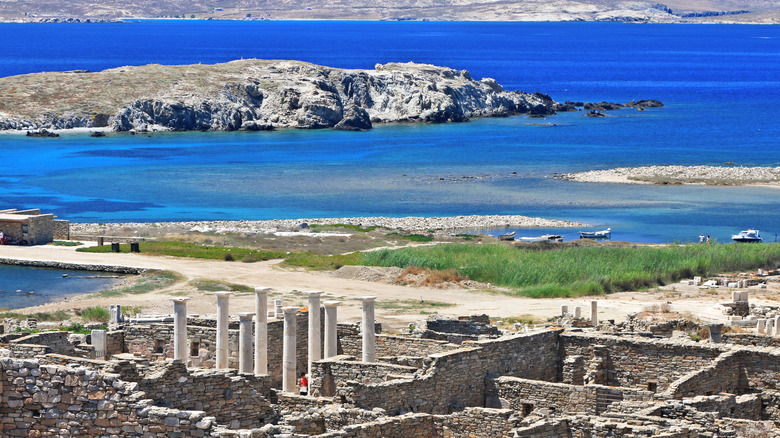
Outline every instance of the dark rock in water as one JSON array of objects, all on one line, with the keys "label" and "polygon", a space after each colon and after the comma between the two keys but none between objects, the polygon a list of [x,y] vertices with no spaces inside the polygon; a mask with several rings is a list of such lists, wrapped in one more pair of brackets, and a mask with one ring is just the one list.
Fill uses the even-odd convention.
[{"label": "dark rock in water", "polygon": [[576,111],[578,110],[574,104],[574,102],[567,101],[563,104],[557,104],[555,108],[556,112],[563,112]]},{"label": "dark rock in water", "polygon": [[41,129],[40,131],[27,131],[26,136],[31,137],[50,138],[54,138],[59,137],[59,134],[49,131],[45,129]]},{"label": "dark rock in water", "polygon": [[269,124],[258,123],[255,121],[246,121],[242,123],[240,130],[249,131],[272,131],[276,128]]},{"label": "dark rock in water", "polygon": [[348,131],[363,131],[372,129],[372,123],[368,113],[365,109],[353,105],[345,108],[342,119],[334,127],[334,129]]},{"label": "dark rock in water", "polygon": [[607,115],[597,110],[592,110],[585,114],[589,117],[607,117]]},{"label": "dark rock in water", "polygon": [[663,103],[657,100],[651,100],[643,100],[635,101],[633,100],[625,104],[624,106],[629,107],[636,107],[653,108],[664,107]]},{"label": "dark rock in water", "polygon": [[104,132],[100,131],[95,131],[90,133],[90,137],[105,137],[106,135]]},{"label": "dark rock in water", "polygon": [[583,105],[585,110],[591,110],[602,111],[615,110],[622,109],[623,105],[616,103],[606,102],[602,101],[602,102],[591,103],[587,102]]}]

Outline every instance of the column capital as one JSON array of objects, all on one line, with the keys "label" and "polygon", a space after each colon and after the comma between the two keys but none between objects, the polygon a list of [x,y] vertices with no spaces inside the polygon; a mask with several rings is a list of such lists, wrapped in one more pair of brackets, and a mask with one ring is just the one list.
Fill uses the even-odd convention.
[{"label": "column capital", "polygon": [[188,297],[177,297],[170,300],[174,302],[175,303],[185,303],[192,298]]},{"label": "column capital", "polygon": [[233,293],[231,292],[226,291],[223,291],[219,292],[215,292],[214,295],[219,299],[229,298]]},{"label": "column capital", "polygon": [[272,288],[268,287],[255,287],[254,290],[255,293],[266,293],[272,290]]},{"label": "column capital", "polygon": [[359,297],[357,298],[364,302],[371,302],[375,301],[377,297],[375,296],[362,296],[364,297]]},{"label": "column capital", "polygon": [[282,307],[282,311],[286,314],[295,313],[299,310],[299,307]]},{"label": "column capital", "polygon": [[251,320],[255,314],[256,313],[248,312],[241,312],[243,313],[238,313],[239,319],[243,321],[246,320]]},{"label": "column capital", "polygon": [[325,292],[321,291],[311,290],[313,291],[307,291],[303,293],[307,294],[310,297],[318,297],[320,296]]},{"label": "column capital", "polygon": [[341,304],[340,303],[339,301],[325,301],[321,304],[325,307],[331,308],[332,307],[336,307]]}]

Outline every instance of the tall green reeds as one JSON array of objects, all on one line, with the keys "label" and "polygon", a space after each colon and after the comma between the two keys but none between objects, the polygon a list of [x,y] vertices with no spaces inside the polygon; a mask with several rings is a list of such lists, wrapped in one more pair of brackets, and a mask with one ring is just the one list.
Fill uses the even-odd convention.
[{"label": "tall green reeds", "polygon": [[643,289],[676,281],[696,275],[704,276],[729,271],[776,267],[780,261],[780,245],[770,244],[689,245],[685,246],[650,247],[571,247],[541,251],[516,248],[504,245],[484,245],[450,244],[435,246],[376,251],[362,254],[361,261],[365,265],[406,267],[413,266],[437,270],[453,269],[471,279],[513,289],[517,294],[532,297],[568,297]]}]

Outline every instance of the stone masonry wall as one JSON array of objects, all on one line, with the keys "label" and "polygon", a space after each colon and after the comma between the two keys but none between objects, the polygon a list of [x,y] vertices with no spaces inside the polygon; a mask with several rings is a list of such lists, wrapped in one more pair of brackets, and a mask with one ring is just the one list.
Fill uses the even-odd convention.
[{"label": "stone masonry wall", "polygon": [[137,391],[137,384],[123,382],[114,375],[101,373],[87,368],[50,365],[40,366],[36,360],[21,360],[5,358],[0,360],[0,435],[7,437],[118,436],[135,436],[156,437],[179,436],[199,437],[210,436],[215,426],[214,419],[199,411],[181,411],[151,406],[151,400],[144,400],[144,393]]},{"label": "stone masonry wall", "polygon": [[443,341],[427,339],[387,335],[376,335],[376,343],[377,355],[381,357],[406,356],[422,357],[454,350],[460,348],[460,346]]},{"label": "stone masonry wall", "polygon": [[55,219],[53,222],[53,239],[58,240],[70,240],[69,220],[65,220]]},{"label": "stone masonry wall", "polygon": [[231,428],[253,428],[260,427],[276,418],[268,400],[270,389],[270,378],[263,376],[259,377],[249,374],[239,374],[234,370],[198,369],[189,371],[181,361],[174,361],[167,364],[159,371],[144,377],[140,382],[139,389],[143,391],[159,405],[181,410],[205,411],[216,418],[217,422],[227,425]]},{"label": "stone masonry wall", "polygon": [[35,333],[12,340],[10,343],[13,349],[14,344],[31,344],[50,347],[52,353],[71,355],[75,354],[75,347],[68,339],[70,333],[63,331],[49,331],[47,332]]},{"label": "stone masonry wall", "polygon": [[721,393],[738,393],[740,389],[740,376],[744,375],[740,357],[733,352],[727,352],[718,357],[708,366],[700,370],[691,372],[671,384],[664,394],[674,398],[690,397],[700,395],[709,395]]},{"label": "stone masonry wall", "polygon": [[417,373],[413,380],[399,380],[376,384],[353,384],[337,388],[337,395],[357,407],[368,409],[379,407],[391,413],[404,412],[424,412],[438,414],[445,414],[464,406],[485,406],[485,376],[492,375],[523,376],[531,379],[555,381],[557,375],[558,349],[558,337],[560,329],[541,332],[516,335],[497,339],[467,343],[465,348],[431,356],[432,362],[427,368]]},{"label": "stone masonry wall", "polygon": [[28,233],[26,239],[30,245],[44,245],[53,241],[54,231],[54,214],[44,214],[46,215],[32,216],[28,217]]},{"label": "stone masonry wall", "polygon": [[611,385],[643,389],[647,388],[649,382],[657,382],[657,391],[663,391],[673,382],[690,372],[699,370],[711,364],[713,360],[721,354],[722,349],[714,345],[701,345],[692,342],[662,339],[647,339],[635,337],[624,337],[578,333],[565,333],[561,336],[562,360],[569,356],[580,355],[584,357],[585,367],[594,358],[593,345],[604,345],[609,360],[608,379]]},{"label": "stone masonry wall", "polygon": [[412,367],[379,363],[365,363],[353,360],[344,360],[353,358],[345,356],[338,356],[331,358],[314,362],[310,379],[311,395],[330,397],[335,395],[337,387],[349,381],[354,381],[365,384],[382,382],[393,379],[392,375],[406,375],[410,377],[419,369]]}]

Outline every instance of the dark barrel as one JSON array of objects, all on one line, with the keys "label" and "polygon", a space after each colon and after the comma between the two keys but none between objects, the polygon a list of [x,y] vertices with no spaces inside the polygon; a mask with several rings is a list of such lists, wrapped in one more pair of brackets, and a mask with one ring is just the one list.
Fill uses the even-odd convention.
[{"label": "dark barrel", "polygon": [[137,242],[132,242],[130,245],[130,251],[133,252],[138,253],[140,252],[139,243]]},{"label": "dark barrel", "polygon": [[111,243],[111,248],[112,252],[120,253],[120,244],[118,243]]}]

